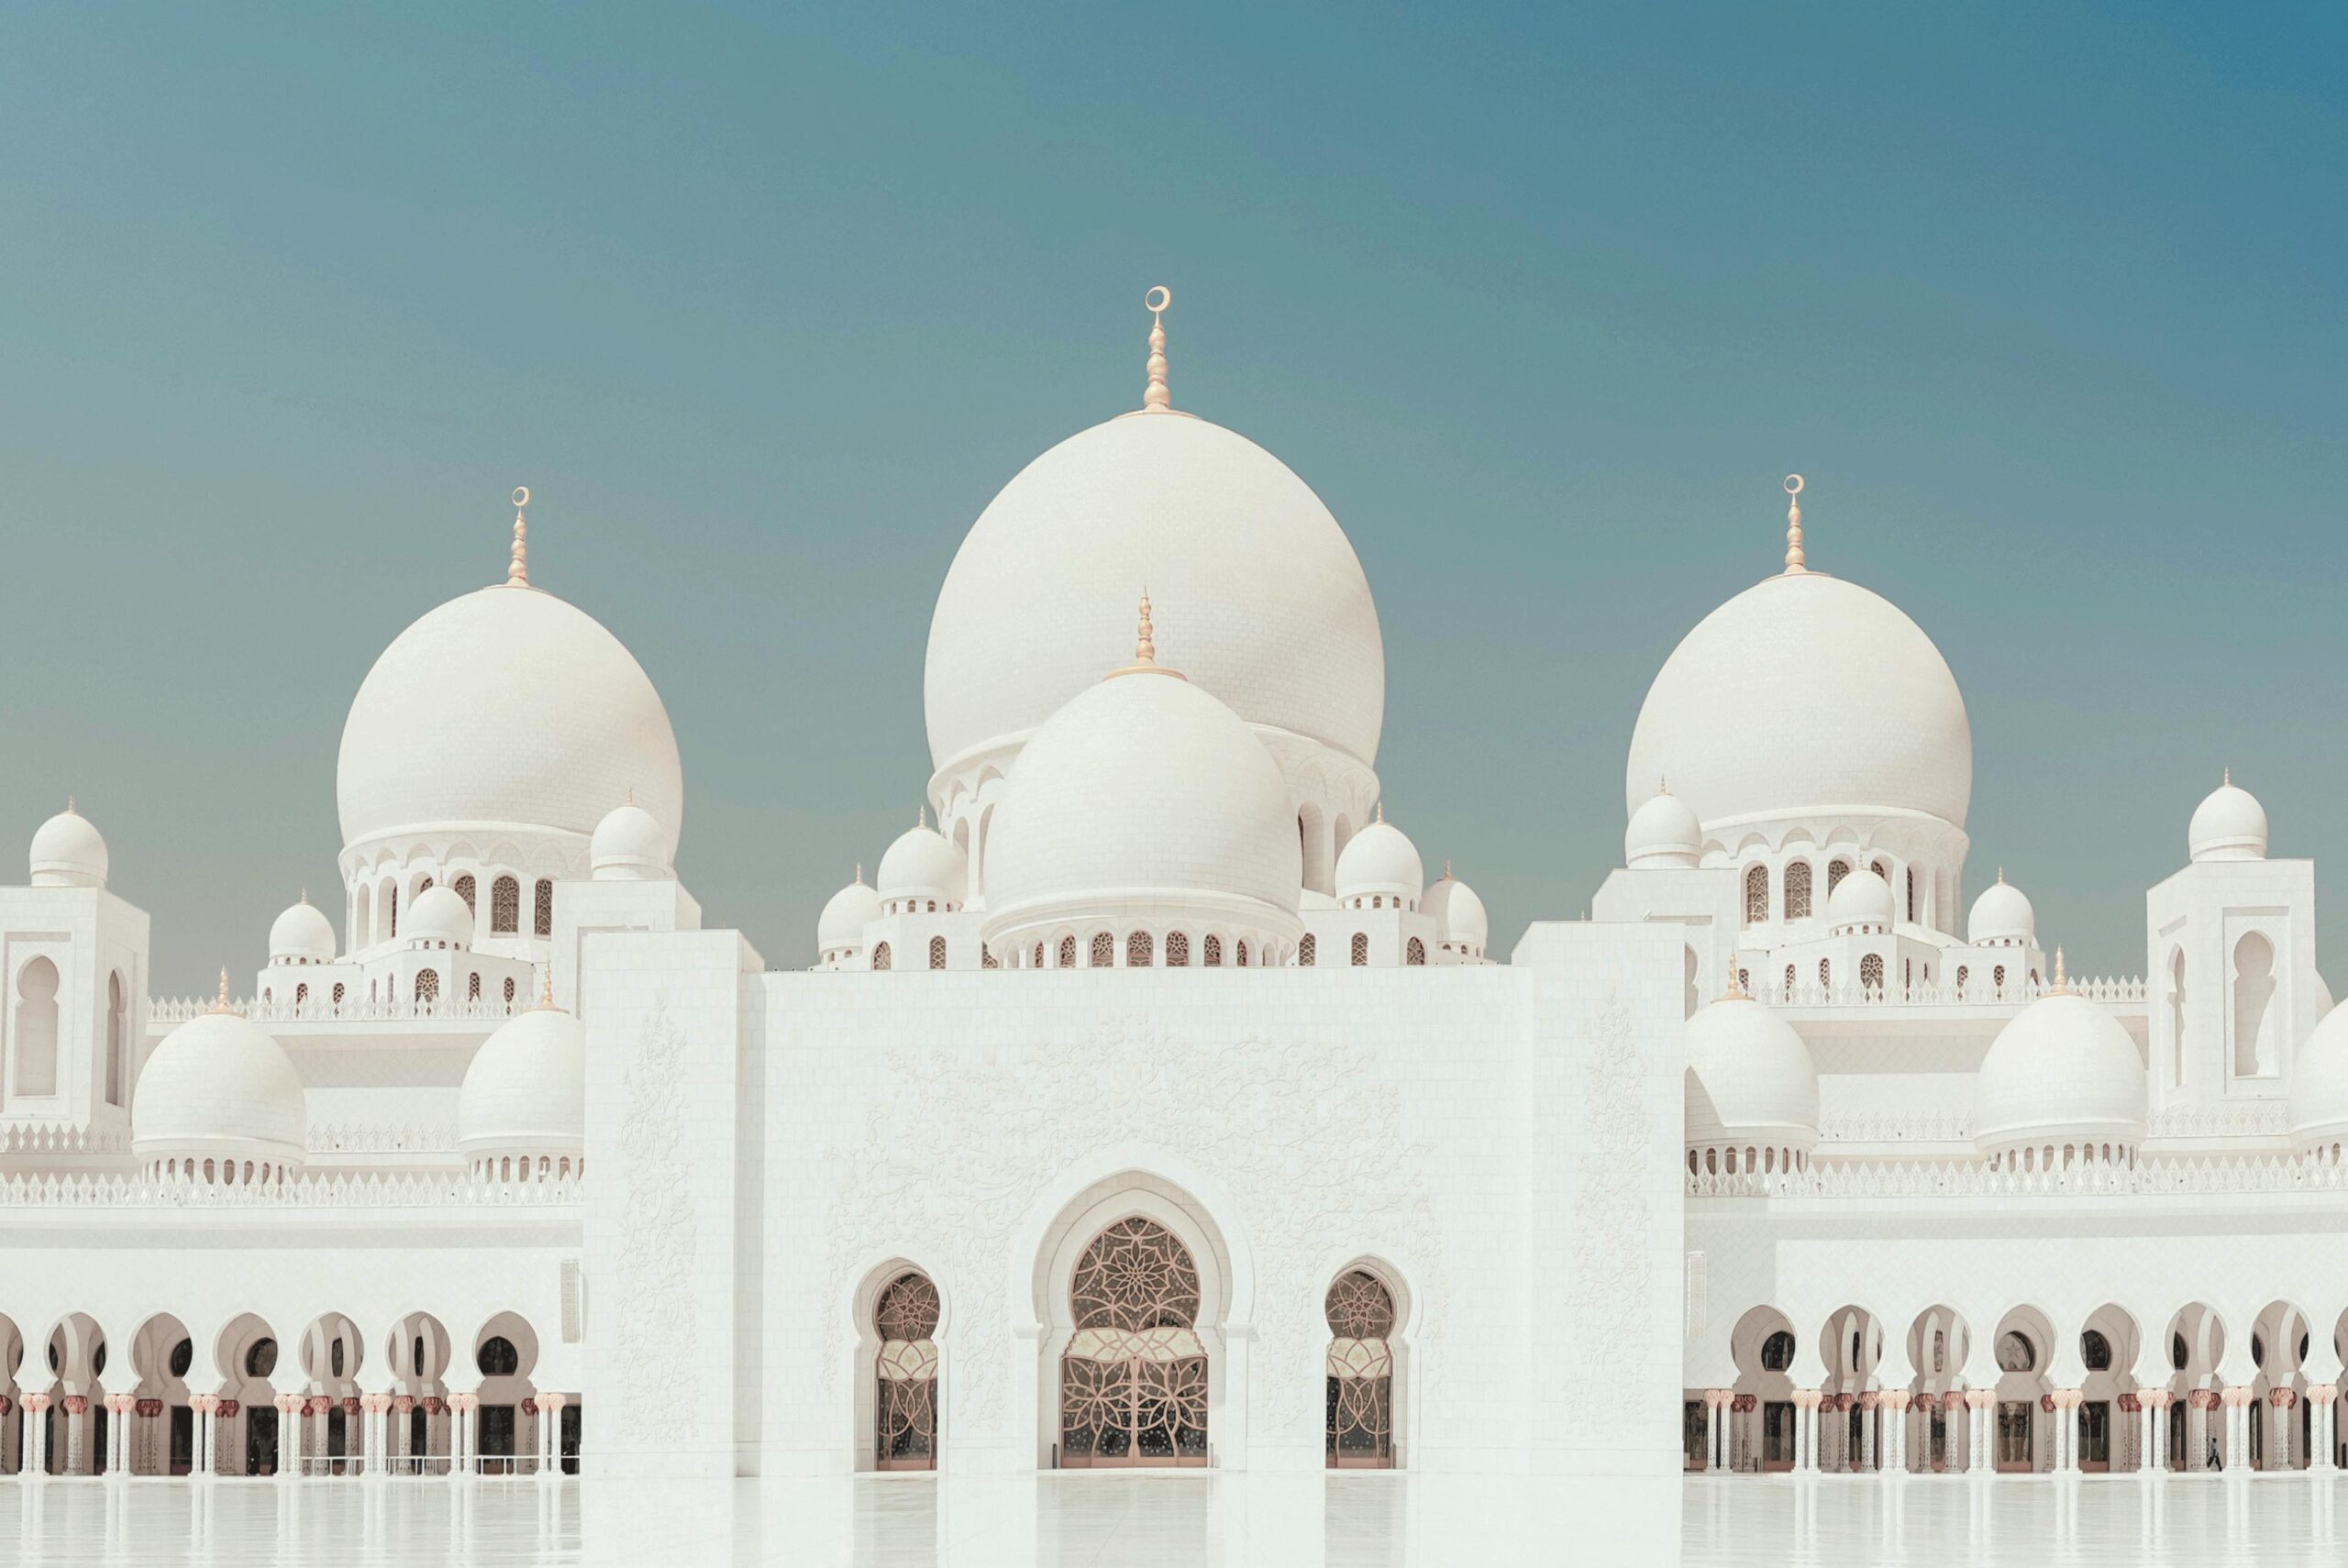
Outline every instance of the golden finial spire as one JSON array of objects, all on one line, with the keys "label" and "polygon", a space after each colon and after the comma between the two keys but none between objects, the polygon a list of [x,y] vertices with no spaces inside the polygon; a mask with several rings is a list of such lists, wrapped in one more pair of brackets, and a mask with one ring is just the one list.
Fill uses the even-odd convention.
[{"label": "golden finial spire", "polygon": [[1998,869],[1997,878],[1998,882],[2001,885],[2006,881],[2001,865]]},{"label": "golden finial spire", "polygon": [[1783,488],[1789,498],[1787,534],[1787,547],[1784,558],[1786,575],[1802,574],[1807,572],[1801,513],[1798,497],[1804,488],[1804,479],[1800,474],[1790,474],[1785,479]]},{"label": "golden finial spire", "polygon": [[531,497],[527,487],[517,487],[513,493],[513,502],[516,509],[510,556],[509,573],[505,585],[511,587],[528,587],[526,510]]},{"label": "golden finial spire", "polygon": [[855,870],[854,884],[858,886],[863,886],[861,871],[861,861],[856,863]]},{"label": "golden finial spire", "polygon": [[2221,779],[2221,786],[2231,786],[2231,770],[2229,766],[2222,769]]},{"label": "golden finial spire", "polygon": [[1452,860],[1447,856],[1445,861],[1444,879],[1453,879]]},{"label": "golden finial spire", "polygon": [[1382,825],[1385,821],[1383,811],[1382,798],[1375,805],[1375,817],[1376,823]]},{"label": "golden finial spire", "polygon": [[1158,665],[1156,658],[1153,612],[1151,602],[1145,587],[1139,601],[1134,663],[1112,670],[1104,679],[1136,673],[1157,673],[1185,679],[1180,673]]},{"label": "golden finial spire", "polygon": [[76,797],[69,792],[68,805],[66,809],[67,814],[78,814]]},{"label": "golden finial spire", "polygon": [[1751,999],[1739,980],[1735,952],[1732,949],[1724,958],[1724,989],[1719,1000],[1742,999]]},{"label": "golden finial spire", "polygon": [[1153,314],[1153,325],[1149,337],[1149,354],[1146,363],[1146,381],[1144,412],[1171,412],[1165,349],[1167,341],[1162,321],[1163,312],[1170,306],[1170,290],[1160,284],[1152,288],[1146,293],[1145,305]]},{"label": "golden finial spire", "polygon": [[539,1010],[554,1010],[555,1004],[551,990],[551,965],[550,961],[541,966],[542,987],[540,998],[537,1006]]},{"label": "golden finial spire", "polygon": [[925,802],[917,807],[917,815],[916,829],[926,829],[928,825],[926,820],[926,808]]},{"label": "golden finial spire", "polygon": [[218,989],[214,1010],[214,1014],[231,1014],[234,1010],[229,998],[227,971],[224,966],[219,973]]},{"label": "golden finial spire", "polygon": [[2066,980],[2064,950],[2058,945],[2055,955],[2053,985],[2046,994],[2051,995],[2069,994]]}]

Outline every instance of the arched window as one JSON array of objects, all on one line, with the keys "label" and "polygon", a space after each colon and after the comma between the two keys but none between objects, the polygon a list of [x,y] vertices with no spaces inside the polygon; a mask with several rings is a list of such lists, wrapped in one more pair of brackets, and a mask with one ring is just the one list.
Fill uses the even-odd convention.
[{"label": "arched window", "polygon": [[427,968],[417,971],[414,983],[414,999],[419,1005],[437,1003],[439,996],[439,982],[437,971]]},{"label": "arched window", "polygon": [[1969,982],[1969,966],[1960,965],[1956,971],[1955,985],[1961,999]]},{"label": "arched window", "polygon": [[1425,965],[1425,949],[1422,939],[1413,937],[1409,940],[1406,950],[1406,966],[1417,966]]},{"label": "arched window", "polygon": [[2099,1331],[2090,1329],[2082,1333],[2082,1362],[2088,1372],[2110,1371],[2112,1360],[2112,1353],[2107,1338]]},{"label": "arched window", "polygon": [[1076,943],[1073,935],[1065,935],[1060,940],[1058,949],[1058,966],[1061,968],[1074,968],[1076,962]]},{"label": "arched window", "polygon": [[1822,990],[1831,992],[1832,981],[1831,961],[1821,958],[1818,968],[1819,985]]},{"label": "arched window", "polygon": [[1915,871],[1911,867],[1905,873],[1905,900],[1906,919],[1912,923],[1916,922],[1918,917],[1917,894],[1917,882]]},{"label": "arched window", "polygon": [[1842,880],[1848,875],[1851,869],[1851,864],[1847,859],[1837,857],[1829,863],[1827,877],[1827,892],[1830,898]]},{"label": "arched window", "polygon": [[503,981],[503,1000],[509,1005],[515,999],[516,985],[514,977],[508,977]]},{"label": "arched window", "polygon": [[1794,1337],[1790,1332],[1781,1330],[1768,1335],[1762,1345],[1760,1360],[1763,1371],[1784,1372],[1789,1370],[1796,1348]]},{"label": "arched window", "polygon": [[1368,961],[1368,944],[1366,933],[1357,932],[1351,936],[1350,952],[1350,963],[1352,966],[1366,966]]},{"label": "arched window", "polygon": [[1170,967],[1190,966],[1190,940],[1187,933],[1180,931],[1168,934],[1165,945],[1165,965]]},{"label": "arched window", "polygon": [[294,999],[294,1004],[297,1010],[306,1005],[309,992],[309,987],[305,983],[297,985]]},{"label": "arched window", "polygon": [[1223,950],[1219,935],[1210,933],[1204,937],[1202,966],[1222,966]]},{"label": "arched window", "polygon": [[1794,860],[1787,866],[1784,878],[1784,901],[1785,918],[1789,921],[1811,919],[1812,875],[1810,864],[1803,860]]},{"label": "arched window", "polygon": [[387,883],[383,889],[382,904],[386,937],[395,939],[398,930],[399,894],[396,886]]},{"label": "arched window", "polygon": [[1044,966],[1045,957],[1045,950],[1042,942],[1037,942],[1033,946],[1031,966],[1039,969]]},{"label": "arched window", "polygon": [[538,937],[548,937],[552,935],[554,885],[551,879],[542,878],[536,883],[534,933]]},{"label": "arched window", "polygon": [[1244,967],[1248,966],[1249,959],[1248,945],[1243,938],[1235,944],[1236,966]]},{"label": "arched window", "polygon": [[331,1005],[338,1010],[346,999],[346,987],[344,983],[338,982],[334,985],[331,996]]},{"label": "arched window", "polygon": [[1328,1468],[1390,1468],[1394,1464],[1392,1380],[1393,1360],[1390,1340],[1397,1318],[1391,1295],[1379,1279],[1357,1268],[1338,1276],[1324,1299],[1324,1315],[1332,1336],[1326,1367],[1324,1458]]},{"label": "arched window", "polygon": [[892,955],[890,944],[886,940],[875,944],[872,954],[871,966],[874,971],[889,971],[892,967]]},{"label": "arched window", "polygon": [[106,1055],[106,1102],[118,1106],[124,1104],[127,1031],[127,997],[119,971],[110,974],[108,987]]},{"label": "arched window", "polygon": [[494,1335],[482,1342],[475,1357],[482,1375],[490,1377],[511,1376],[515,1375],[519,1366],[518,1352],[511,1341],[501,1335]]},{"label": "arched window", "polygon": [[476,879],[471,873],[458,876],[452,884],[453,890],[463,900],[469,912],[476,912]]},{"label": "arched window", "polygon": [[1993,967],[1992,982],[1995,994],[2001,999],[2005,991],[2007,980],[2007,973],[2005,966],[1999,965]]},{"label": "arched window", "polygon": [[940,1301],[935,1286],[918,1272],[907,1272],[888,1284],[875,1301],[873,1327],[881,1342],[876,1358],[875,1467],[880,1470],[931,1470],[936,1462],[938,1350],[933,1340],[940,1317]]},{"label": "arched window", "polygon": [[520,889],[518,880],[512,876],[501,876],[493,882],[492,891],[491,931],[494,933],[513,934],[518,933]]},{"label": "arched window", "polygon": [[1787,965],[1784,970],[1783,982],[1783,992],[1785,999],[1789,1001],[1793,999],[1797,983],[1797,971],[1794,965]]},{"label": "arched window", "polygon": [[1744,880],[1744,918],[1747,924],[1766,923],[1768,919],[1768,878],[1766,865],[1756,864],[1747,869]]},{"label": "arched window", "polygon": [[1114,944],[1113,936],[1109,933],[1100,932],[1093,934],[1089,943],[1089,967],[1113,967],[1114,961]]},{"label": "arched window", "polygon": [[1301,938],[1299,949],[1299,966],[1316,966],[1317,943],[1314,934],[1307,933]]},{"label": "arched window", "polygon": [[54,962],[46,956],[34,956],[22,966],[17,977],[15,1029],[16,1057],[15,1093],[26,1096],[44,1096],[57,1093],[60,976]]},{"label": "arched window", "polygon": [[999,969],[1002,966],[992,952],[990,944],[981,943],[981,969],[989,970]]},{"label": "arched window", "polygon": [[947,946],[946,938],[941,934],[931,937],[928,945],[928,967],[933,970],[944,970],[947,966]]},{"label": "arched window", "polygon": [[1203,1465],[1208,1462],[1208,1371],[1206,1353],[1194,1327],[1202,1302],[1200,1277],[1188,1250],[1168,1230],[1136,1215],[1112,1225],[1092,1241],[1076,1267],[1069,1289],[1074,1331],[1061,1360],[1061,1460],[1066,1467]]},{"label": "arched window", "polygon": [[1147,967],[1152,966],[1154,945],[1151,934],[1146,931],[1135,931],[1129,933],[1126,942],[1126,965],[1131,967]]},{"label": "arched window", "polygon": [[1862,956],[1860,966],[1860,978],[1863,988],[1868,992],[1879,993],[1885,986],[1885,966],[1882,955],[1876,954],[1866,954]]}]

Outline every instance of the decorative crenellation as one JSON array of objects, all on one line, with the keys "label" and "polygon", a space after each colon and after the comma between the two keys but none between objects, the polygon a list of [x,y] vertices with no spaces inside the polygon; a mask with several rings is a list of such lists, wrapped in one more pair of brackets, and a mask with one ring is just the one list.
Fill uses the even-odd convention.
[{"label": "decorative crenellation", "polygon": [[1821,1143],[1939,1143],[1971,1141],[1969,1116],[1960,1112],[1883,1112],[1822,1119],[1819,1131]]},{"label": "decorative crenellation", "polygon": [[243,1209],[378,1208],[467,1209],[501,1207],[558,1208],[575,1205],[581,1200],[581,1177],[521,1184],[477,1179],[468,1173],[294,1174],[279,1182],[223,1185],[159,1179],[145,1172],[133,1175],[79,1173],[0,1176],[0,1209]]},{"label": "decorative crenellation", "polygon": [[0,1154],[68,1155],[120,1154],[129,1150],[129,1132],[123,1128],[87,1128],[63,1123],[21,1123],[0,1129]]},{"label": "decorative crenellation", "polygon": [[454,1154],[457,1133],[453,1125],[422,1126],[414,1125],[340,1124],[308,1128],[305,1144],[309,1154]]},{"label": "decorative crenellation", "polygon": [[1806,1170],[1686,1174],[1683,1189],[1690,1198],[1946,1198],[1965,1200],[2009,1196],[2171,1198],[2177,1196],[2304,1192],[2348,1192],[2348,1164],[2278,1151],[2249,1154],[2154,1158],[2131,1166],[2112,1162],[2082,1162],[2049,1170],[1995,1169],[1979,1160],[1813,1162]]},{"label": "decorative crenellation", "polygon": [[[238,1013],[253,1021],[504,1021],[527,1010],[530,1001],[519,994],[513,1003],[495,998],[476,1001],[456,999],[420,1003],[408,999],[348,999],[338,1004],[316,999],[298,1004],[292,1000],[250,999],[230,1004]],[[149,1021],[157,1023],[180,1023],[215,1011],[216,999],[159,999],[149,1002]]]},{"label": "decorative crenellation", "polygon": [[[1822,988],[1815,983],[1813,970],[1789,993],[1781,984],[1768,983],[1770,958],[1744,951],[1737,960],[1750,976],[1750,994],[1759,1000],[1798,1007],[1873,1008],[1908,1006],[1970,1006],[2016,1008],[2050,993],[2051,987],[2017,979],[2000,988],[1992,985],[1988,975],[1976,973],[1962,988],[1953,982],[1898,987],[1867,986],[1855,979]],[[2139,1004],[2148,999],[2146,982],[2141,977],[2071,978],[2066,992],[2092,1001]]]},{"label": "decorative crenellation", "polygon": [[2172,1107],[2154,1113],[2148,1121],[2147,1139],[2175,1138],[2253,1137],[2284,1138],[2289,1132],[2289,1105],[2286,1099],[2265,1099],[2200,1107]]}]

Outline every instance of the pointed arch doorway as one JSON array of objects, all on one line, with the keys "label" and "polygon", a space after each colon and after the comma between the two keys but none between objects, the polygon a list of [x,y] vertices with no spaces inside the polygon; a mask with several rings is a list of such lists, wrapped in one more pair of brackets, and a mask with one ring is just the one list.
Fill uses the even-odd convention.
[{"label": "pointed arch doorway", "polygon": [[1066,1468],[1204,1466],[1208,1462],[1209,1369],[1206,1350],[1196,1330],[1203,1296],[1198,1269],[1189,1251],[1171,1231],[1146,1217],[1130,1215],[1096,1234],[1077,1264],[1069,1289],[1074,1331],[1061,1357],[1060,1463]]}]

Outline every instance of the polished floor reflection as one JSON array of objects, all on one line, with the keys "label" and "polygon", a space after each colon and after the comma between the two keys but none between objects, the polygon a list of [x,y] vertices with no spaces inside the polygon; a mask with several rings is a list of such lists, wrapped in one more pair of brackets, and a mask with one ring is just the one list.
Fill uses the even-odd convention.
[{"label": "polished floor reflection", "polygon": [[1025,1564],[1052,1568],[1145,1564],[1186,1568],[1403,1568],[1407,1565],[1688,1562],[1691,1564],[1975,1564],[2341,1563],[2348,1549],[2336,1522],[2348,1479],[2297,1476],[2173,1479],[2101,1478],[1736,1478],[1640,1484],[1496,1476],[1357,1473],[1286,1475],[1169,1473],[974,1476],[896,1476],[725,1483],[478,1481],[470,1485],[260,1482],[0,1485],[0,1562],[69,1564],[291,1564],[791,1563],[794,1568]]}]

